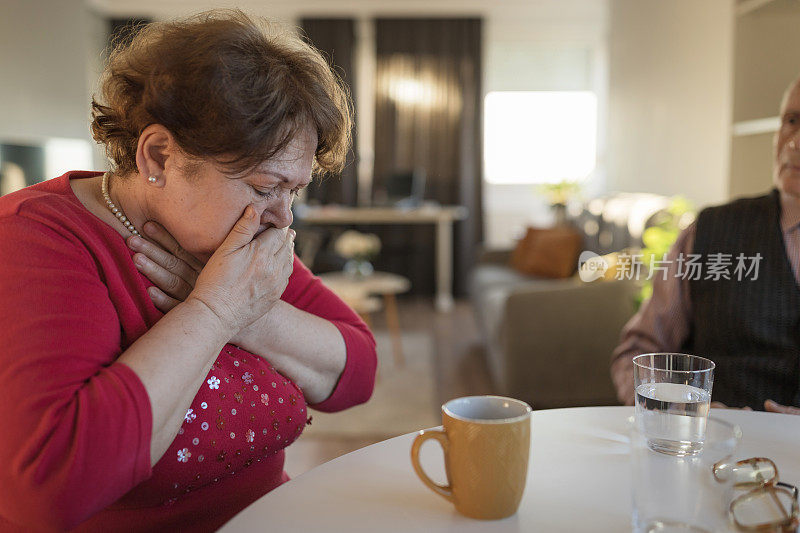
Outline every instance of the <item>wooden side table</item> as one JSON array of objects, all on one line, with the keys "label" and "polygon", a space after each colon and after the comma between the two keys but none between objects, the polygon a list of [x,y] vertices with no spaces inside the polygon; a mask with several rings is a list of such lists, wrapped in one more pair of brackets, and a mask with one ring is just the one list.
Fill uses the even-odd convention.
[{"label": "wooden side table", "polygon": [[371,314],[380,311],[383,307],[382,299],[376,296],[367,296],[359,295],[358,297],[351,299],[348,297],[344,297],[340,296],[344,302],[354,310],[362,319],[371,330],[373,328],[371,318],[370,319]]},{"label": "wooden side table", "polygon": [[321,274],[319,278],[344,301],[363,317],[369,326],[369,313],[376,311],[373,295],[382,296],[386,314],[386,318],[392,342],[394,361],[399,366],[404,365],[404,358],[402,352],[401,333],[395,295],[407,292],[411,286],[410,280],[400,275],[383,272],[375,272],[368,276],[360,277],[354,277],[342,272]]}]

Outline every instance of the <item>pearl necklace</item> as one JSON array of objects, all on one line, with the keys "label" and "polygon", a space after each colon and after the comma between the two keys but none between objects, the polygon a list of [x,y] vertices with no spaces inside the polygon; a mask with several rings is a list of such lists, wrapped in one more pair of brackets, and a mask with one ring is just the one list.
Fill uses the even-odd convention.
[{"label": "pearl necklace", "polygon": [[102,194],[106,202],[106,204],[109,209],[132,234],[139,236],[140,234],[133,224],[127,218],[119,207],[114,204],[111,199],[108,190],[109,173],[105,173],[102,178],[101,186]]}]

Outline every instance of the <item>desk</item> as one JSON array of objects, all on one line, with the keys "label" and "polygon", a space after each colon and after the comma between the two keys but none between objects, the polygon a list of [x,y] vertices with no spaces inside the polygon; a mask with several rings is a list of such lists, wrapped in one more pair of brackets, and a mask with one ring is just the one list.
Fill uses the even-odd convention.
[{"label": "desk", "polygon": [[298,219],[308,224],[325,225],[391,225],[414,224],[435,224],[436,231],[436,308],[441,311],[447,311],[453,307],[452,283],[453,263],[453,222],[467,218],[467,208],[460,206],[444,206],[409,209],[370,207],[361,208],[355,207],[320,207],[298,206],[296,213]]},{"label": "desk", "polygon": [[[358,450],[317,467],[267,494],[239,514],[219,531],[226,533],[272,530],[276,531],[389,532],[620,532],[631,530],[631,503],[629,453],[626,419],[633,414],[633,407],[596,407],[535,411],[532,418],[532,448],[526,488],[518,514],[496,522],[472,520],[458,514],[451,504],[425,487],[413,471],[409,456],[415,433],[404,435]],[[743,438],[736,455],[740,457],[765,456],[774,459],[780,470],[781,479],[794,484],[800,483],[800,456],[796,452],[800,436],[800,416],[767,413],[712,409],[712,415],[741,425]],[[433,445],[426,444],[421,450],[430,454],[423,458],[423,466],[438,481],[444,480],[441,452]]]}]

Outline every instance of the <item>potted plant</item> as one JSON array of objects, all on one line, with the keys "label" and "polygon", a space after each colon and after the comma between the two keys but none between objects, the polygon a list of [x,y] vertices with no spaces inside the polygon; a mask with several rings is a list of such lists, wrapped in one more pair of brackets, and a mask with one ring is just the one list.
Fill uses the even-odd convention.
[{"label": "potted plant", "polygon": [[344,266],[344,272],[353,277],[366,277],[373,273],[374,269],[371,263],[377,256],[381,247],[381,242],[378,236],[373,234],[366,234],[353,230],[347,230],[335,241],[334,248],[337,253],[347,260]]},{"label": "potted plant", "polygon": [[[678,196],[671,198],[668,208],[658,214],[655,224],[645,229],[642,236],[643,248],[641,252],[643,261],[648,271],[652,268],[652,260],[661,260],[670,249],[681,232],[692,223],[695,217],[695,209],[691,202],[685,198]],[[637,308],[652,295],[653,288],[652,279],[645,281],[636,303]]]},{"label": "potted plant", "polygon": [[556,226],[566,225],[567,221],[566,213],[568,203],[581,192],[581,186],[580,182],[571,180],[563,180],[558,182],[539,185],[538,190],[546,199],[553,213]]}]

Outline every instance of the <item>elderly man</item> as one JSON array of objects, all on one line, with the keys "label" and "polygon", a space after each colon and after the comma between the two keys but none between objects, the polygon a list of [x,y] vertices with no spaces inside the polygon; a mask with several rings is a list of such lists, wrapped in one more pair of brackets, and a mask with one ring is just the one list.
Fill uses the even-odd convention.
[{"label": "elderly man", "polygon": [[[651,352],[685,352],[707,357],[716,363],[713,400],[727,406],[800,414],[800,227],[800,77],[786,90],[781,107],[781,125],[774,138],[773,180],[776,188],[765,196],[736,200],[727,204],[703,210],[695,222],[678,237],[668,256],[669,271],[665,277],[654,277],[653,295],[623,329],[620,344],[614,352],[611,371],[620,401],[630,405],[634,402],[632,357]],[[679,274],[680,259],[698,253],[703,263],[720,253],[736,257],[760,257],[758,275],[745,279],[714,279],[704,274],[696,280]]]}]

